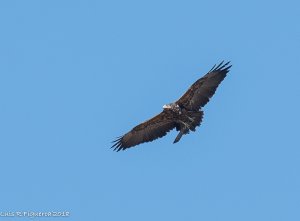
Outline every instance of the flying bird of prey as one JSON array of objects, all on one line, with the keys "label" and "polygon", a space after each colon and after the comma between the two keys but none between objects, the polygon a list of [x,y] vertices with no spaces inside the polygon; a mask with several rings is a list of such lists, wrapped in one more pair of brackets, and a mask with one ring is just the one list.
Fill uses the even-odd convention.
[{"label": "flying bird of prey", "polygon": [[177,143],[183,135],[187,134],[191,131],[195,131],[196,127],[199,126],[202,121],[203,116],[203,112],[201,108],[205,106],[214,94],[217,88],[226,76],[231,66],[228,61],[227,63],[221,62],[218,66],[214,65],[208,73],[194,83],[179,100],[173,103],[167,104],[163,106],[163,111],[154,117],[138,125],[124,135],[119,137],[114,141],[112,148],[117,151],[124,150],[142,143],[149,142],[164,136],[171,130],[175,128],[179,133],[173,143]]}]

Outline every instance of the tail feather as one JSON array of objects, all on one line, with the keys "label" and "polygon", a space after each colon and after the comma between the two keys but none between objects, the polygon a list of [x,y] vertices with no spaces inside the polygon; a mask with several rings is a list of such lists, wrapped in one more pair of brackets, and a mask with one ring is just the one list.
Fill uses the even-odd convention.
[{"label": "tail feather", "polygon": [[183,133],[181,130],[180,132],[175,139],[173,143],[177,143],[181,138],[183,134]]},{"label": "tail feather", "polygon": [[177,143],[181,138],[184,134],[187,134],[189,130],[187,128],[183,128],[185,129],[180,130],[179,134],[177,135],[173,143]]}]

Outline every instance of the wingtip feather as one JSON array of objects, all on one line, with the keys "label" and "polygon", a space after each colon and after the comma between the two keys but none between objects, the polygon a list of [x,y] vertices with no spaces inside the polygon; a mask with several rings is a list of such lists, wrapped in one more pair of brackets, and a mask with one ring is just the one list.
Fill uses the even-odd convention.
[{"label": "wingtip feather", "polygon": [[123,136],[120,136],[115,140],[111,142],[114,143],[111,147],[114,151],[119,152],[121,150],[127,149],[123,147],[122,140]]},{"label": "wingtip feather", "polygon": [[229,61],[224,64],[224,60],[221,62],[216,66],[216,63],[211,70],[210,69],[209,73],[216,71],[224,71],[228,72],[229,70],[229,69],[233,66],[228,64],[230,64],[230,61]]}]

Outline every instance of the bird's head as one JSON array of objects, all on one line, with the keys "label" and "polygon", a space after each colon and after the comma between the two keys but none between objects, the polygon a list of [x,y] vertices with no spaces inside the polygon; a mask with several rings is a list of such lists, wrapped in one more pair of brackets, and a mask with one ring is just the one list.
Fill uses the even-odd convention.
[{"label": "bird's head", "polygon": [[165,104],[164,106],[163,104],[163,109],[171,109],[172,108],[171,104]]}]

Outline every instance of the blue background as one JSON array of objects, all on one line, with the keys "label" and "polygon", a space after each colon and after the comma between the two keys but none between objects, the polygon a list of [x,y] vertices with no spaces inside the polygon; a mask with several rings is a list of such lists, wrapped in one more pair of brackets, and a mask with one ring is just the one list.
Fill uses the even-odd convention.
[{"label": "blue background", "polygon": [[[1,149],[0,172],[0,211],[70,211],[70,220],[128,220],[132,221],[175,220],[206,221],[300,220],[300,147],[299,136],[300,26],[299,1],[157,1],[11,1],[0,2],[0,145]],[[179,98],[193,82],[221,60],[232,60],[233,68],[205,109],[204,121],[197,131],[186,136],[176,145],[171,144],[177,133],[173,131],[163,138],[116,154],[110,149],[111,141],[162,110],[162,106]],[[35,218],[41,221],[48,218]]]}]

